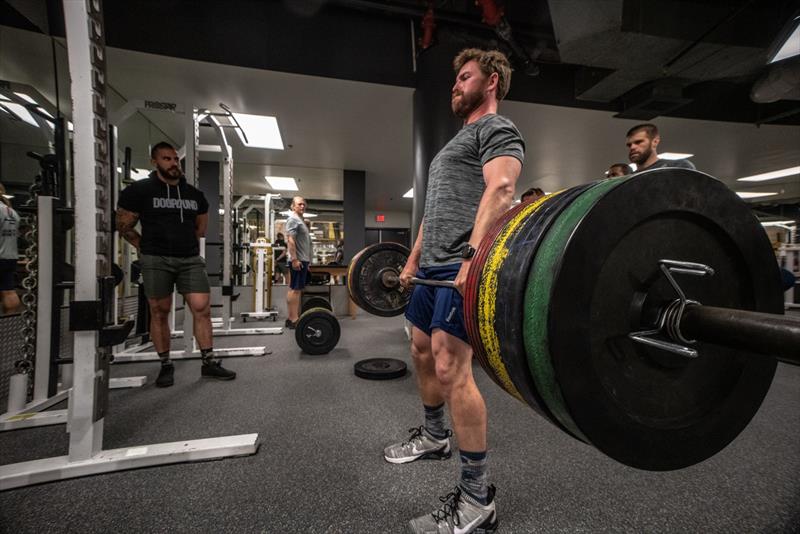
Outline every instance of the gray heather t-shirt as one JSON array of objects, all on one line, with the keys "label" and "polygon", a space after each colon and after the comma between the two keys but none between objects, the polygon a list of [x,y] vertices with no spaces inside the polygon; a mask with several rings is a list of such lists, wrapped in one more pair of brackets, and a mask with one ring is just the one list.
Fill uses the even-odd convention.
[{"label": "gray heather t-shirt", "polygon": [[420,267],[433,267],[461,262],[460,243],[466,242],[466,237],[473,226],[479,203],[485,189],[483,166],[497,156],[513,156],[523,163],[525,145],[520,133],[510,120],[500,115],[489,114],[462,128],[435,157],[430,165],[424,215],[423,239]]},{"label": "gray heather t-shirt", "polygon": [[20,216],[11,208],[0,202],[0,259],[18,259],[18,254],[17,239]]},{"label": "gray heather t-shirt", "polygon": [[[312,246],[309,229],[304,222],[294,211],[288,218],[285,227],[287,236],[291,236],[294,238],[297,258],[301,261],[311,262],[312,252]],[[294,259],[287,248],[287,254],[289,263]]]}]

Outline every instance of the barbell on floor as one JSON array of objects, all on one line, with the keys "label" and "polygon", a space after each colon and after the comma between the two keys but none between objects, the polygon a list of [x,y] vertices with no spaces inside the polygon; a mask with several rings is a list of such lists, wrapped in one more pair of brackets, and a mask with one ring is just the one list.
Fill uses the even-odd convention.
[{"label": "barbell on floor", "polygon": [[[779,359],[800,363],[800,321],[784,317],[778,265],[764,230],[745,203],[720,182],[700,172],[683,169],[660,169],[631,176],[586,184],[513,207],[496,222],[482,240],[471,263],[464,292],[464,321],[475,357],[493,381],[562,430],[628,466],[652,470],[680,469],[707,459],[729,444],[747,425],[766,396]],[[399,275],[409,255],[408,249],[392,242],[365,248],[351,261],[347,279],[351,299],[366,311],[383,317],[402,314],[412,293],[399,284]],[[453,286],[451,281],[414,280],[417,284]]]}]

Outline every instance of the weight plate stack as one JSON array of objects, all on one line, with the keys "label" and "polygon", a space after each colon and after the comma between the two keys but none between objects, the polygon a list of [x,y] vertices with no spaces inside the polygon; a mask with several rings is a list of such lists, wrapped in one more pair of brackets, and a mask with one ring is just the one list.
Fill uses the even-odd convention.
[{"label": "weight plate stack", "polygon": [[310,355],[317,355],[326,354],[335,348],[340,338],[340,325],[335,316],[328,310],[324,308],[312,308],[302,314],[298,320],[295,330],[296,342],[303,352]]},{"label": "weight plate stack", "polygon": [[[545,253],[537,254],[538,269],[530,269],[526,298],[536,299],[537,283],[548,289],[545,337],[550,360],[550,373],[541,374],[551,383],[543,389],[556,390],[571,421],[592,444],[608,456],[633,467],[654,470],[679,469],[700,462],[722,449],[742,431],[761,405],[777,368],[775,359],[750,354],[740,348],[696,342],[697,358],[689,358],[633,342],[627,334],[641,326],[635,310],[642,294],[650,302],[663,305],[678,298],[675,291],[658,268],[658,260],[666,259],[704,264],[716,270],[712,277],[674,276],[688,298],[705,305],[773,313],[783,313],[777,263],[765,233],[747,205],[722,183],[697,171],[668,168],[645,172],[615,184],[579,215],[572,230],[552,241],[549,262]],[[542,329],[541,318],[536,328],[524,334],[529,357],[536,355],[530,344]]]},{"label": "weight plate stack", "polygon": [[505,243],[505,256],[498,270],[494,329],[498,343],[497,350],[512,381],[528,405],[538,413],[566,431],[552,415],[537,390],[529,369],[523,337],[523,316],[525,308],[525,292],[529,268],[543,238],[552,223],[573,200],[591,186],[586,185],[573,188],[554,195],[543,204],[526,220],[518,231],[509,236]]},{"label": "weight plate stack", "polygon": [[619,181],[607,180],[595,184],[572,201],[551,224],[550,228],[540,245],[529,270],[525,293],[525,310],[523,316],[523,338],[529,369],[537,390],[546,404],[551,414],[573,435],[584,441],[589,441],[580,431],[570,416],[553,374],[547,329],[551,302],[550,296],[552,272],[556,267],[560,248],[578,222],[592,207],[597,200],[610,189],[618,185]]},{"label": "weight plate stack", "polygon": [[487,362],[494,374],[499,379],[503,389],[520,401],[525,402],[525,400],[512,381],[502,359],[499,348],[499,342],[495,328],[497,308],[506,304],[497,300],[498,286],[498,275],[508,252],[507,241],[517,234],[529,218],[536,217],[538,210],[553,197],[546,196],[528,203],[524,203],[522,209],[509,219],[494,239],[488,253],[483,267],[479,284],[477,303],[478,330],[482,346],[485,352]]},{"label": "weight plate stack", "polygon": [[309,310],[313,308],[323,308],[332,311],[331,305],[328,299],[324,297],[320,296],[311,296],[303,302],[301,313],[304,313]]},{"label": "weight plate stack", "polygon": [[480,336],[478,325],[478,293],[483,270],[487,256],[497,235],[509,220],[516,216],[519,212],[525,208],[526,204],[520,203],[515,206],[502,215],[490,228],[477,247],[468,272],[463,299],[465,328],[475,357],[489,377],[499,386],[503,389],[503,384],[495,374],[488,361]]}]

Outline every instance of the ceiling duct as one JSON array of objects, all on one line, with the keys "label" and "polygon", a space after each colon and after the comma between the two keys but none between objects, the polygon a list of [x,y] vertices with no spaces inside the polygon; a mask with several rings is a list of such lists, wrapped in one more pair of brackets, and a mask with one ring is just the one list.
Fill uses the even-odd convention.
[{"label": "ceiling duct", "polygon": [[683,90],[684,82],[680,80],[671,80],[667,79],[645,84],[629,92],[620,99],[623,110],[614,117],[639,120],[650,120],[661,115],[664,115],[690,102],[690,98],[684,97]]}]

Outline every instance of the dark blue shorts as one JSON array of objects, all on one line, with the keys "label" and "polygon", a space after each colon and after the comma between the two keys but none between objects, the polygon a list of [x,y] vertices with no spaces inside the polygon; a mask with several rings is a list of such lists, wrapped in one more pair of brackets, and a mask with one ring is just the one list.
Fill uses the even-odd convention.
[{"label": "dark blue shorts", "polygon": [[297,290],[302,290],[307,284],[310,278],[309,267],[309,262],[301,261],[302,266],[300,270],[295,270],[291,267],[291,263],[288,264],[290,276],[290,289]]},{"label": "dark blue shorts", "polygon": [[[419,285],[415,284],[410,301],[406,309],[405,316],[412,324],[430,336],[435,327],[468,343],[468,338],[464,324],[463,305],[463,299],[461,295],[456,289]],[[416,278],[438,280],[454,280],[462,264],[458,263],[439,267],[423,268],[417,273]]]},{"label": "dark blue shorts", "polygon": [[14,290],[16,285],[15,280],[15,276],[17,263],[17,259],[0,259],[0,291],[7,291]]}]

